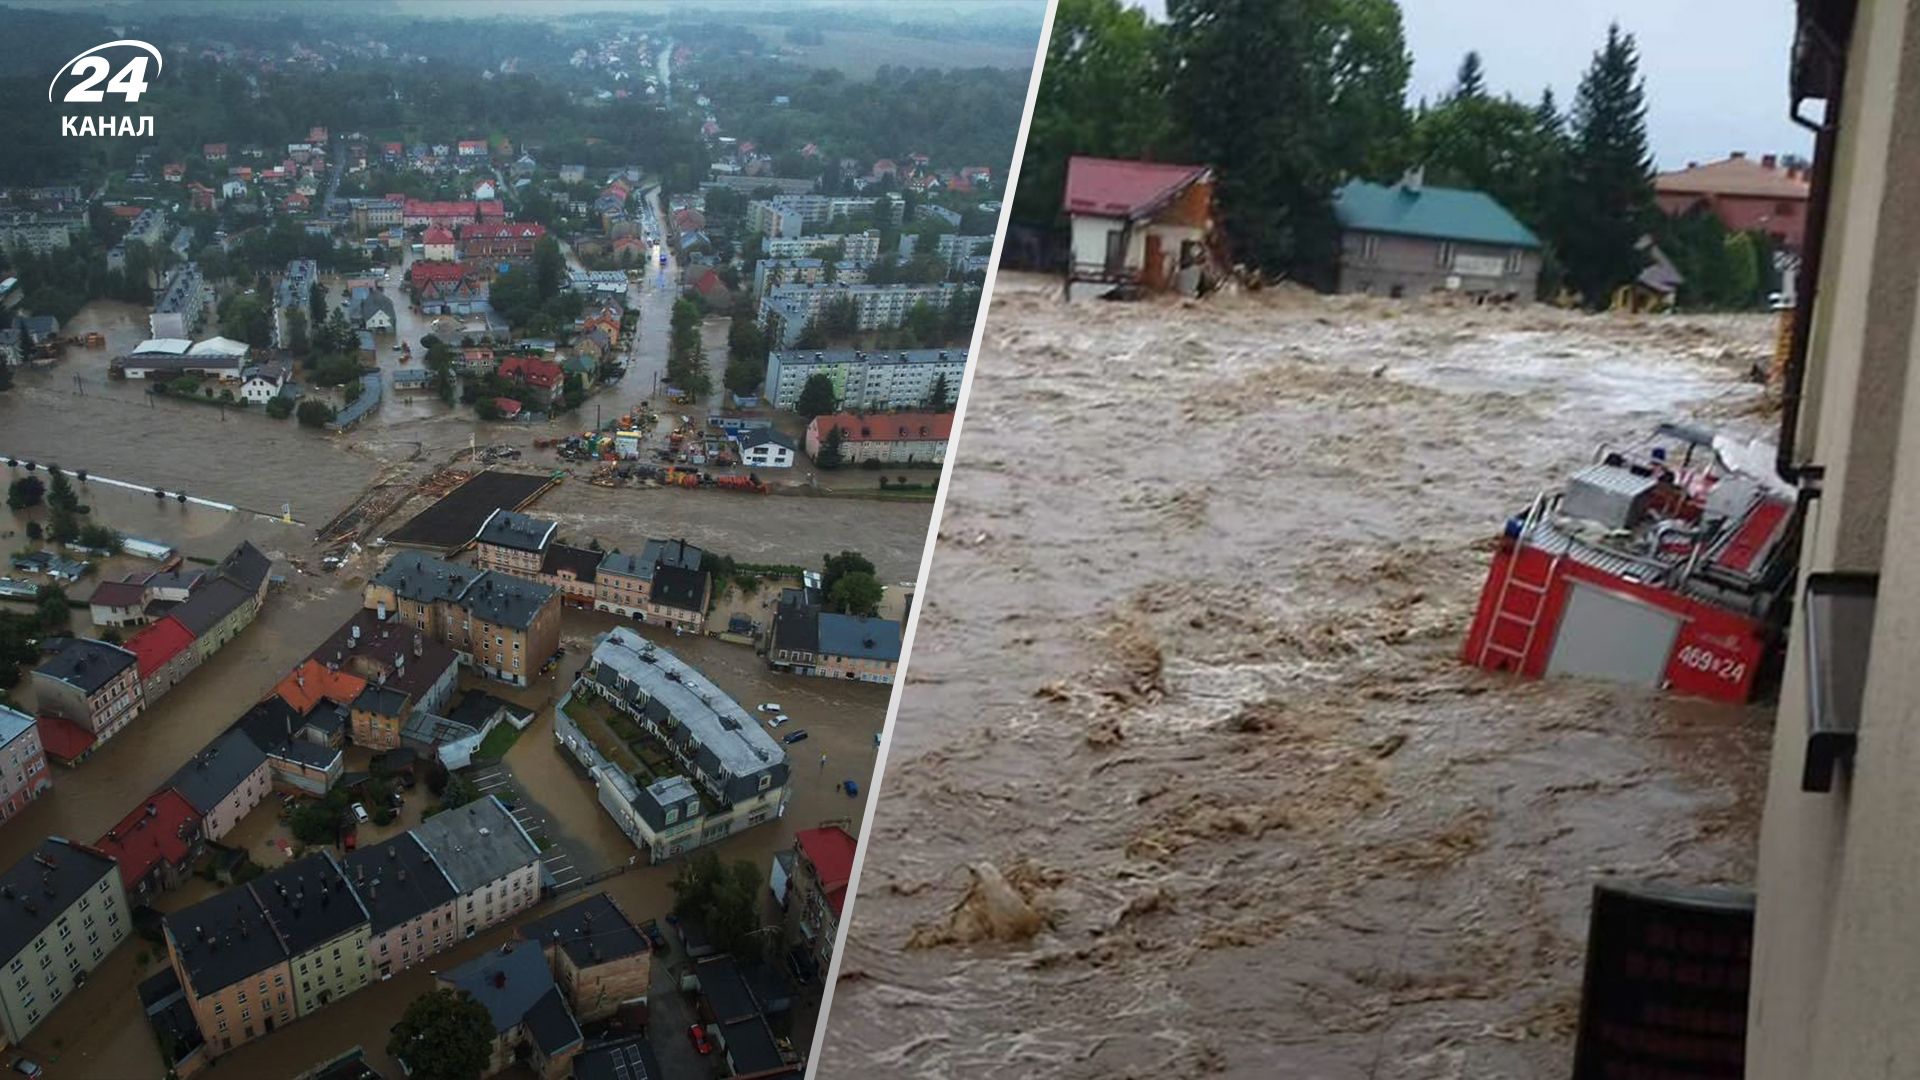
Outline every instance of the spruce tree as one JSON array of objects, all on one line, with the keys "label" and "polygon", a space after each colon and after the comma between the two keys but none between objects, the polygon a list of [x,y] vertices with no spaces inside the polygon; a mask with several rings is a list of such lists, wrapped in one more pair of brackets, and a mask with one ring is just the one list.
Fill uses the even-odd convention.
[{"label": "spruce tree", "polygon": [[1605,306],[1614,288],[1637,277],[1645,262],[1635,245],[1650,223],[1653,208],[1652,165],[1647,143],[1645,85],[1639,74],[1636,42],[1616,25],[1610,26],[1605,46],[1596,54],[1578,89],[1572,115],[1564,221],[1570,224],[1563,232],[1560,246],[1568,282],[1591,307]]},{"label": "spruce tree", "polygon": [[1456,81],[1450,97],[1454,100],[1461,100],[1482,97],[1486,93],[1481,59],[1477,51],[1467,51],[1457,71]]}]

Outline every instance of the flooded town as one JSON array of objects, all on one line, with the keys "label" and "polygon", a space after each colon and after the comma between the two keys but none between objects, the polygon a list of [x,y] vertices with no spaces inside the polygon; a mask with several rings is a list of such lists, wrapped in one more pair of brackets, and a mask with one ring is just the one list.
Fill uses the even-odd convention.
[{"label": "flooded town", "polygon": [[[31,1076],[799,1076],[806,1067],[929,527],[1041,6],[992,25],[1027,27],[1024,50],[988,31],[962,84],[983,110],[911,132],[881,111],[850,127],[843,116],[918,69],[871,71],[787,106],[863,34],[901,48],[881,31],[670,24],[648,5],[532,24],[510,49],[449,16],[446,40],[417,57],[393,54],[381,19],[308,49],[237,9],[120,33],[158,58],[209,93],[191,121],[102,161],[20,163],[0,177],[0,460],[9,502],[0,517],[0,735],[9,766],[0,807],[0,913],[12,968],[0,1004],[0,1053]],[[52,54],[106,24],[81,10],[11,22]],[[343,66],[379,70],[390,99],[363,100]],[[157,110],[197,92],[154,80]],[[729,59],[763,40],[761,63],[741,74]]]}]

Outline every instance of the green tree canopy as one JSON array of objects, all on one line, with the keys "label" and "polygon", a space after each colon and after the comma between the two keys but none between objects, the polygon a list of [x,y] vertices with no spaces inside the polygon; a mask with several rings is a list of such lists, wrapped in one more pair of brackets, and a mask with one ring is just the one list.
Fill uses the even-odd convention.
[{"label": "green tree canopy", "polygon": [[858,552],[844,550],[836,555],[825,556],[821,588],[830,597],[835,586],[843,576],[853,574],[864,574],[871,577],[876,576],[876,569],[870,560]]},{"label": "green tree canopy", "polygon": [[389,1056],[405,1060],[410,1076],[422,1080],[478,1080],[485,1072],[491,1060],[495,1031],[488,1010],[466,991],[442,987],[415,999],[392,1028],[387,1048]]},{"label": "green tree canopy", "polygon": [[872,573],[855,571],[843,574],[835,582],[827,597],[828,606],[835,611],[854,616],[866,617],[875,615],[884,594],[884,587]]},{"label": "green tree canopy", "polygon": [[816,373],[809,376],[803,386],[795,407],[796,412],[809,419],[833,413],[837,406],[837,399],[831,377],[823,373]]},{"label": "green tree canopy", "polygon": [[1653,208],[1652,165],[1647,142],[1645,88],[1639,73],[1636,41],[1615,24],[1609,27],[1607,39],[1580,83],[1572,114],[1572,131],[1568,162],[1566,221],[1577,225],[1566,230],[1560,244],[1569,283],[1593,308],[1606,305],[1614,288],[1637,277],[1645,262],[1635,245],[1651,223]]}]

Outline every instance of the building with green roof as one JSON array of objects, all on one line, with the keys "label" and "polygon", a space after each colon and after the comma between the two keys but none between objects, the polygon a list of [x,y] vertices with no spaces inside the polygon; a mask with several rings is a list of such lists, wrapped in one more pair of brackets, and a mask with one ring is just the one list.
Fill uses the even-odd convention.
[{"label": "building with green roof", "polygon": [[1391,186],[1352,180],[1336,191],[1334,207],[1342,232],[1338,292],[1409,297],[1435,291],[1453,291],[1475,296],[1533,298],[1541,263],[1541,241],[1498,202],[1482,192],[1426,185],[1418,169]]}]

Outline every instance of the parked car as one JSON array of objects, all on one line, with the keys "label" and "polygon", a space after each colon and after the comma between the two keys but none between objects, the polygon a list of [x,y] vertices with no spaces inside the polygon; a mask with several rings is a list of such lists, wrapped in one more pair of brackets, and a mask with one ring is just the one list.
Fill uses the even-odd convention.
[{"label": "parked car", "polygon": [[843,780],[843,788],[848,797],[857,797],[859,793],[859,786],[856,780],[850,779]]},{"label": "parked car", "polygon": [[783,711],[783,707],[779,704],[770,702],[759,705],[757,710],[763,713],[779,713]]},{"label": "parked car", "polygon": [[361,824],[367,824],[370,820],[370,814],[362,803],[357,803],[352,804],[351,809],[357,822]]},{"label": "parked car", "polygon": [[782,739],[782,743],[790,745],[805,741],[808,737],[808,731],[801,729],[788,734]]},{"label": "parked car", "polygon": [[712,1046],[708,1039],[704,1026],[696,1023],[690,1026],[688,1030],[688,1036],[694,1049],[699,1054],[704,1055],[711,1054]]},{"label": "parked car", "polygon": [[36,1063],[26,1057],[15,1057],[11,1066],[13,1071],[21,1075],[31,1078],[37,1078],[43,1076],[43,1069]]},{"label": "parked car", "polygon": [[792,719],[784,714],[778,714],[767,721],[770,727],[777,728]]}]

